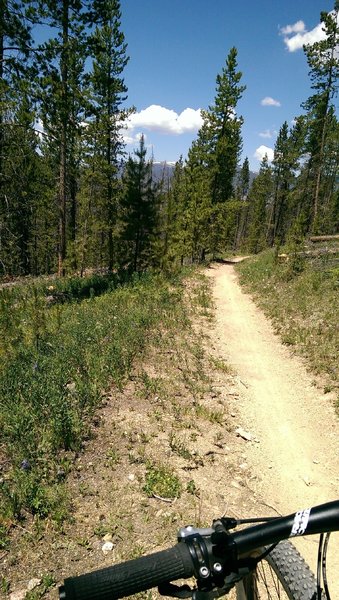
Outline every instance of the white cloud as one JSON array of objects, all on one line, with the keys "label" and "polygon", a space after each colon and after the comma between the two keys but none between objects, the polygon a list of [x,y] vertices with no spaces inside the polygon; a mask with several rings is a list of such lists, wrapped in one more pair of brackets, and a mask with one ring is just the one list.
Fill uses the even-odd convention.
[{"label": "white cloud", "polygon": [[141,137],[141,135],[144,135],[144,140],[146,143],[147,137],[145,134],[137,133],[134,135],[130,135],[127,133],[123,133],[123,140],[125,144],[130,145],[138,145],[140,141]]},{"label": "white cloud", "polygon": [[139,128],[143,128],[165,134],[178,135],[185,133],[190,133],[197,132],[201,127],[203,122],[200,109],[195,110],[191,108],[187,108],[179,114],[173,110],[157,105],[151,105],[145,109],[131,115],[128,120],[127,125],[128,130],[133,130]]},{"label": "white cloud", "polygon": [[274,134],[275,133],[273,133],[268,129],[264,131],[259,133],[259,136],[263,138],[272,138]]},{"label": "white cloud", "polygon": [[274,157],[274,150],[264,145],[260,145],[256,150],[254,154],[254,157],[261,162],[265,155],[267,155],[268,161],[271,163]]},{"label": "white cloud", "polygon": [[266,97],[261,100],[261,105],[264,106],[273,106],[280,107],[281,105],[280,101],[276,100],[271,97]]},{"label": "white cloud", "polygon": [[284,39],[285,44],[289,52],[294,52],[298,50],[303,48],[304,45],[311,44],[311,45],[326,38],[326,34],[323,29],[323,25],[324,24],[320,23],[314,28],[310,31],[307,31],[303,22],[304,21],[299,21],[292,25],[288,25],[280,29],[281,33],[285,36]]},{"label": "white cloud", "polygon": [[305,30],[305,24],[301,19],[294,24],[292,25],[288,25],[280,29],[281,33],[284,35],[289,35],[293,33],[303,33]]}]

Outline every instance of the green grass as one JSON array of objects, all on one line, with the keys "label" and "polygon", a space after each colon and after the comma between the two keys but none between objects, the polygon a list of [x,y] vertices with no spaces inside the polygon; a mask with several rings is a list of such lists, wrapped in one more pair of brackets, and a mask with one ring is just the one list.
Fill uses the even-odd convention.
[{"label": "green grass", "polygon": [[180,497],[182,490],[182,486],[180,480],[170,467],[166,465],[153,463],[149,462],[147,466],[146,476],[143,491],[150,497],[155,495],[167,499],[174,499]]},{"label": "green grass", "polygon": [[312,370],[326,378],[325,390],[338,389],[338,353],[339,343],[338,310],[339,270],[325,258],[309,261],[305,260],[302,269],[295,273],[289,264],[277,262],[273,251],[267,251],[236,266],[240,275],[240,280],[247,290],[253,294],[256,301],[272,319],[276,330],[280,335],[284,343],[294,347],[296,352],[306,357]]},{"label": "green grass", "polygon": [[[97,297],[93,294],[79,302],[56,304],[46,301],[45,283],[0,290],[0,325],[2,329],[0,344],[0,427],[2,433],[0,448],[0,466],[2,470],[0,489],[1,538],[6,542],[7,529],[14,520],[22,518],[28,512],[40,520],[50,516],[60,525],[68,514],[69,502],[65,495],[63,480],[72,464],[72,456],[81,448],[82,440],[90,435],[90,420],[102,397],[103,392],[113,386],[122,387],[129,375],[136,358],[140,358],[146,345],[152,340],[153,331],[174,322],[178,327],[186,327],[187,317],[182,307],[183,288],[180,279],[174,282],[155,275],[146,275]],[[68,290],[73,285],[68,281]]]}]

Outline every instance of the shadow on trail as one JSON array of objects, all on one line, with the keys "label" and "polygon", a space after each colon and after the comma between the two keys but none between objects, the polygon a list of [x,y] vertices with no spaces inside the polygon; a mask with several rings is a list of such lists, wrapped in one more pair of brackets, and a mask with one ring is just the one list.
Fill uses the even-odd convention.
[{"label": "shadow on trail", "polygon": [[209,267],[212,268],[214,263],[218,264],[233,265],[243,261],[251,257],[249,256],[235,256],[235,257],[227,259],[219,258],[214,259],[210,264]]}]

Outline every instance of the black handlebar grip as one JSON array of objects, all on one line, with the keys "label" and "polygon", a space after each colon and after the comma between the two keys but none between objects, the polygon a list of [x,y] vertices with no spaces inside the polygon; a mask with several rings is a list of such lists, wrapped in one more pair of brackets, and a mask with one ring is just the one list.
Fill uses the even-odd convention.
[{"label": "black handlebar grip", "polygon": [[60,587],[59,592],[60,600],[112,600],[127,596],[158,586],[163,583],[173,581],[180,578],[187,578],[193,575],[194,571],[193,563],[187,545],[179,542],[177,545],[169,549],[90,573],[71,578],[67,578],[64,582],[64,586]]}]

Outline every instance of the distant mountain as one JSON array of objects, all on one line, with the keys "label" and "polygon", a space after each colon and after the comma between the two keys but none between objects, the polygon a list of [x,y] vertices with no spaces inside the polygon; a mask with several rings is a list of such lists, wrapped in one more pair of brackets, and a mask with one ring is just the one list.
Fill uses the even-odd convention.
[{"label": "distant mountain", "polygon": [[170,181],[173,175],[174,169],[176,164],[171,162],[169,163],[165,162],[153,162],[153,176],[155,181],[161,181],[162,179],[165,181],[169,180]]},{"label": "distant mountain", "polygon": [[[153,162],[153,176],[156,181],[161,181],[162,179],[171,181],[176,163],[163,161],[161,162]],[[250,186],[257,175],[256,172],[250,171],[249,176],[250,174]],[[238,172],[241,170],[239,168]]]}]

